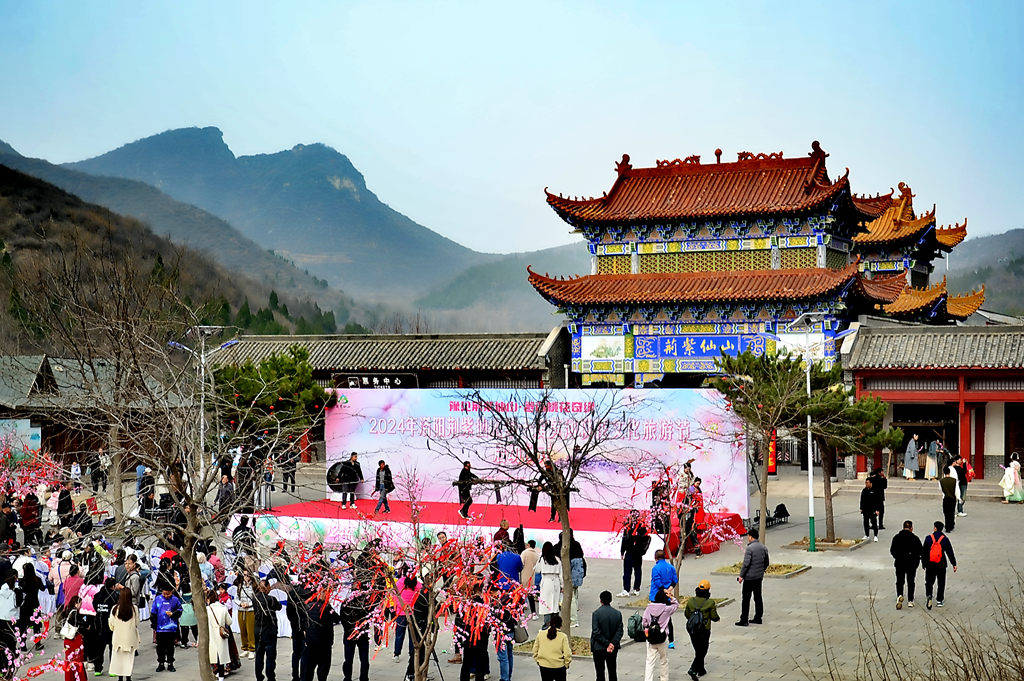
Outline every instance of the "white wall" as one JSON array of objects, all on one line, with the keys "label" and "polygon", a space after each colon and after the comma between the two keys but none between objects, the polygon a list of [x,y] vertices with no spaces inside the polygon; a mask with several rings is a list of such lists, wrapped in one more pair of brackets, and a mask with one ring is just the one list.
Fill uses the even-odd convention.
[{"label": "white wall", "polygon": [[1004,455],[1005,441],[1005,403],[997,402],[986,403],[985,419],[984,448],[984,456],[998,457],[1002,459]]}]

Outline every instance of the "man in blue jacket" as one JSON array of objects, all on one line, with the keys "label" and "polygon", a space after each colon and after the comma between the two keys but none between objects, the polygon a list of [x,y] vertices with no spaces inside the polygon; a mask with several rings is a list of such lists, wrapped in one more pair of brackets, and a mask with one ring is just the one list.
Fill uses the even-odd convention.
[{"label": "man in blue jacket", "polygon": [[649,601],[653,603],[658,592],[666,588],[675,586],[679,577],[675,569],[665,557],[665,551],[660,549],[655,552],[655,564],[652,569],[649,596]]},{"label": "man in blue jacket", "polygon": [[158,664],[156,671],[160,672],[167,671],[175,672],[174,659],[174,649],[178,637],[179,627],[178,621],[182,613],[182,604],[179,598],[173,594],[172,586],[165,581],[161,587],[161,593],[154,598],[151,608],[151,624],[155,633]]},{"label": "man in blue jacket", "polygon": [[521,556],[513,550],[510,543],[506,541],[503,546],[503,551],[495,558],[495,566],[498,573],[496,581],[499,588],[503,590],[510,590],[513,586],[513,582],[517,584],[521,583],[521,573],[524,566]]}]

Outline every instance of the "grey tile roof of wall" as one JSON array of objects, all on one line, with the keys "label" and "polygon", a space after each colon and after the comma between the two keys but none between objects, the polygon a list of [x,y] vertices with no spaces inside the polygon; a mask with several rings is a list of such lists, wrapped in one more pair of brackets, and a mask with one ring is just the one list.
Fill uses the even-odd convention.
[{"label": "grey tile roof of wall", "polygon": [[843,363],[846,369],[954,369],[969,368],[992,369],[1024,369],[1024,326],[969,326],[947,327],[922,326],[918,327],[862,327],[858,332],[851,351]]}]

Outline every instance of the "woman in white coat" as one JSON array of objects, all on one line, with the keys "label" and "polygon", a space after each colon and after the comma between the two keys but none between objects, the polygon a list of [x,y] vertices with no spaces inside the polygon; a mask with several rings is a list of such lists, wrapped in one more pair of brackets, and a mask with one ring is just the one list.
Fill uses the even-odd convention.
[{"label": "woman in white coat", "polygon": [[112,633],[111,642],[112,651],[109,669],[109,675],[118,677],[119,681],[131,681],[136,653],[140,645],[139,624],[138,612],[133,602],[133,597],[130,589],[121,589],[117,605],[109,615],[108,624]]},{"label": "woman in white coat", "polygon": [[216,591],[212,591],[207,594],[207,607],[209,642],[209,654],[210,662],[213,667],[218,679],[223,679],[231,661],[229,645],[229,639],[222,636],[221,630],[230,631],[232,617],[225,604],[220,603]]},{"label": "woman in white coat", "polygon": [[543,626],[547,626],[552,614],[559,612],[562,598],[562,575],[561,566],[551,542],[545,542],[542,547],[540,560],[537,566],[537,570],[541,576],[539,595],[538,611],[543,617]]}]

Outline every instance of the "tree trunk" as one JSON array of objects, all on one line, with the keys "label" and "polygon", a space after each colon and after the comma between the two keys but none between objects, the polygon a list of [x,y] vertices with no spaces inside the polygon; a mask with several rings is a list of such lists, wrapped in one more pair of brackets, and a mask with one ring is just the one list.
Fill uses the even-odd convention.
[{"label": "tree trunk", "polygon": [[825,447],[821,445],[823,476],[824,504],[826,527],[826,534],[825,541],[830,542],[836,542],[834,515],[832,497],[832,484],[831,479],[835,466],[835,458],[836,454]]},{"label": "tree trunk", "polygon": [[194,516],[188,519],[188,530],[185,543],[185,554],[184,558],[187,564],[192,592],[192,601],[197,623],[198,632],[197,639],[197,648],[200,678],[204,681],[217,681],[210,664],[209,647],[209,629],[205,598],[206,589],[196,555],[196,520]]},{"label": "tree trunk", "polygon": [[763,448],[761,458],[761,469],[760,473],[761,485],[759,528],[759,538],[762,543],[766,543],[767,517],[767,491],[769,477],[768,470],[768,455],[767,448],[770,441],[771,433],[767,432],[762,433]]},{"label": "tree trunk", "polygon": [[111,456],[111,469],[108,473],[109,478],[107,482],[108,488],[113,487],[112,500],[115,523],[120,522],[124,514],[123,488],[121,476],[123,465],[122,453],[119,443],[119,423],[116,418],[111,421],[107,435],[107,450]]},{"label": "tree trunk", "polygon": [[560,612],[563,622],[562,631],[571,638],[571,628],[573,600],[574,593],[572,584],[570,552],[571,546],[571,530],[568,510],[564,499],[560,494],[556,499],[556,509],[562,529],[562,544],[559,558],[561,562],[562,574],[562,600]]}]

